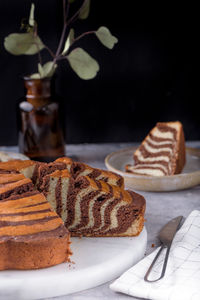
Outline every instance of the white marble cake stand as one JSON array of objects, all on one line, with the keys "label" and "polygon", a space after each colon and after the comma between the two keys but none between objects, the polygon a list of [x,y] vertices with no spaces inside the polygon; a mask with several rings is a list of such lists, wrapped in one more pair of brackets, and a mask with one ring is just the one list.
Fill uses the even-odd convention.
[{"label": "white marble cake stand", "polygon": [[0,299],[9,300],[38,299],[65,295],[94,287],[116,278],[120,275],[127,269],[140,260],[144,255],[146,249],[147,239],[147,233],[145,227],[142,232],[138,237],[126,238],[72,238],[72,243],[71,247],[73,252],[72,260],[76,263],[66,263],[53,267],[39,270],[27,271],[0,271]]}]

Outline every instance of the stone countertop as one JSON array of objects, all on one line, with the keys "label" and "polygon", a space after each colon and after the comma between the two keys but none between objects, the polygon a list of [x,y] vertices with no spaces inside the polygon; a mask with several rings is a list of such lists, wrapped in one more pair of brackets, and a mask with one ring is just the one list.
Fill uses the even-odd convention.
[{"label": "stone countertop", "polygon": [[[153,245],[157,246],[159,242],[156,237],[161,227],[171,219],[179,214],[187,217],[190,212],[195,209],[200,209],[200,185],[193,188],[185,190],[172,192],[143,192],[139,191],[145,198],[147,202],[146,215],[145,214],[146,222],[146,227],[148,235],[147,254],[151,253],[155,249]],[[75,159],[91,165],[91,166],[105,169],[104,159],[109,153],[132,146],[137,145],[132,143],[111,143],[106,144],[88,144],[66,145],[66,151],[67,155]],[[121,294],[115,293],[109,289],[109,283],[104,284],[95,288],[76,293],[71,295],[53,298],[59,300],[88,300],[97,299],[112,300],[116,299],[120,300],[131,299],[135,298]],[[186,145],[190,147],[200,148],[200,141],[196,141],[192,142],[187,142]],[[0,147],[0,151],[9,151],[18,152],[17,147]]]}]

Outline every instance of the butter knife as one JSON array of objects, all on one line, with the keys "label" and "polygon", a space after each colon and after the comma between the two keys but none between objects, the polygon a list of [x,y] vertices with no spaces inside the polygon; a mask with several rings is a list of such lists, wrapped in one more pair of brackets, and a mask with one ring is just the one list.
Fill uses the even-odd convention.
[{"label": "butter knife", "polygon": [[[154,282],[159,280],[164,277],[166,269],[171,245],[176,232],[183,218],[183,216],[178,216],[170,221],[163,227],[159,233],[158,237],[161,242],[161,247],[154,259],[152,263],[147,271],[145,275],[144,280],[148,282]],[[166,255],[165,253],[165,258],[163,264],[163,266],[160,277],[154,280],[152,280],[148,279],[151,272],[155,263],[160,255],[164,248],[167,248]]]}]

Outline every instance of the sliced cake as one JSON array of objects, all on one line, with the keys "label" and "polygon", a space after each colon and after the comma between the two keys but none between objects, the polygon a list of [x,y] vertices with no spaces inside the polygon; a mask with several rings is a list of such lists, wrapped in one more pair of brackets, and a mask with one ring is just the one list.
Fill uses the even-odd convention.
[{"label": "sliced cake", "polygon": [[143,197],[131,191],[127,191],[117,186],[111,185],[102,180],[95,180],[87,176],[79,177],[74,181],[67,170],[57,171],[44,177],[42,188],[45,195],[58,214],[61,216],[66,226],[74,237],[82,235],[87,236],[134,236],[139,234],[143,227],[144,219],[145,201]]},{"label": "sliced cake", "polygon": [[22,174],[10,171],[0,170],[0,200],[7,198],[12,195],[16,195],[21,194],[25,192],[30,191],[34,189],[34,186],[32,182],[29,178],[27,178]]},{"label": "sliced cake", "polygon": [[124,181],[123,177],[115,173],[96,168],[94,168],[84,163],[78,162],[76,162],[71,159],[67,157],[63,157],[58,159],[54,162],[62,162],[66,164],[66,167],[71,174],[75,180],[77,177],[84,176],[88,176],[96,180],[102,180],[107,182],[113,185],[115,185],[119,186],[123,188],[124,186]]},{"label": "sliced cake", "polygon": [[135,164],[126,166],[126,171],[135,174],[140,175],[159,176],[163,176],[176,174],[181,173],[185,163],[185,142],[183,128],[181,123],[177,121],[178,122],[169,122],[157,123],[156,125],[150,132],[135,152],[133,157]]},{"label": "sliced cake", "polygon": [[0,201],[0,270],[13,269],[36,269],[48,267],[68,261],[70,253],[71,254],[69,246],[69,233],[63,224],[62,220],[58,216],[53,210],[43,194],[36,191],[32,191],[21,195],[14,195],[9,198]]},{"label": "sliced cake", "polygon": [[[34,163],[33,173],[30,175],[35,186],[41,191],[58,215],[62,217],[65,225],[74,236],[78,236],[82,235],[87,236],[134,236],[139,234],[143,227],[144,221],[145,201],[143,197],[131,191],[124,190],[124,181],[121,176],[111,172],[93,168],[83,163],[73,161],[67,157],[63,157],[52,163]],[[9,167],[8,169],[15,171],[7,171],[4,167],[4,177],[8,176],[16,176],[17,185],[25,177],[21,174],[17,173],[22,171],[22,164],[19,168],[20,162],[16,168]],[[22,190],[19,192],[15,192],[2,196],[2,199],[11,195],[15,198],[20,193],[27,190]],[[7,177],[2,184],[8,185],[9,180]],[[14,177],[10,183],[14,184]],[[31,183],[30,179],[26,179]],[[33,189],[33,186],[28,189]],[[28,162],[26,167],[28,169]]]},{"label": "sliced cake", "polygon": [[51,174],[53,172],[57,170],[61,170],[66,169],[66,164],[62,162],[55,162],[57,161],[50,163],[45,163],[41,164],[38,166],[36,174],[35,173],[36,178],[35,183],[38,189],[40,189],[41,184],[42,186],[43,179],[46,175]]},{"label": "sliced cake", "polygon": [[119,175],[109,171],[101,170],[103,169],[94,168],[86,164],[78,162],[75,162],[73,168],[71,172],[73,173],[73,177],[76,178],[83,176],[87,176],[93,179],[98,180],[102,180],[109,183],[110,184],[118,186],[123,188],[124,186],[124,181],[123,177]]},{"label": "sliced cake", "polygon": [[58,170],[54,172],[43,177],[43,183],[40,187],[40,189],[46,197],[47,199],[55,210],[62,218],[64,220],[66,220],[68,213],[67,205],[69,197],[73,192],[74,190],[74,180],[73,178],[67,169],[63,170]]},{"label": "sliced cake", "polygon": [[72,172],[72,169],[74,165],[74,162],[71,158],[67,157],[62,157],[55,160],[55,162],[61,163],[65,163],[66,169],[70,172]]},{"label": "sliced cake", "polygon": [[70,213],[64,221],[72,236],[82,235],[87,236],[136,236],[141,232],[144,222],[145,200],[142,196],[131,191],[127,191],[117,186],[111,185],[101,180],[97,181],[87,176],[83,176],[75,179],[75,185],[74,194],[72,194],[68,200],[67,208]]}]

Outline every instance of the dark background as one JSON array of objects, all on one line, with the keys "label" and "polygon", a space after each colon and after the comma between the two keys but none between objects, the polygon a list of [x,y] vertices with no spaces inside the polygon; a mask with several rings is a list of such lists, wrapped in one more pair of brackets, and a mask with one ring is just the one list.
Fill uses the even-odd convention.
[{"label": "dark background", "polygon": [[[67,63],[59,66],[55,79],[56,92],[61,98],[62,111],[65,117],[66,143],[96,142],[128,142],[141,141],[156,122],[179,120],[183,123],[186,140],[200,140],[200,130],[198,84],[195,79],[196,67],[199,55],[197,47],[199,37],[196,13],[198,9],[188,3],[175,7],[174,2],[151,3],[142,1],[136,1],[92,0],[90,16],[87,20],[77,22],[74,26],[76,34],[91,30],[95,30],[102,25],[107,26],[119,41],[113,50],[106,49],[96,38],[91,36],[84,38],[79,44],[100,63],[100,71],[95,79],[87,81],[81,80],[71,69]],[[16,108],[18,100],[24,93],[22,76],[36,72],[37,56],[12,56],[4,50],[3,43],[4,37],[13,32],[19,32],[21,18],[29,16],[31,1],[25,0],[0,0],[0,145],[12,145],[17,144]],[[35,18],[38,22],[40,38],[55,52],[62,28],[62,0],[36,0]],[[47,62],[50,58],[44,51],[43,57]]]}]

